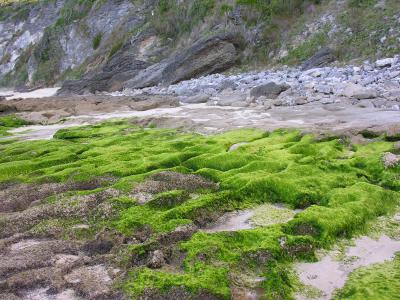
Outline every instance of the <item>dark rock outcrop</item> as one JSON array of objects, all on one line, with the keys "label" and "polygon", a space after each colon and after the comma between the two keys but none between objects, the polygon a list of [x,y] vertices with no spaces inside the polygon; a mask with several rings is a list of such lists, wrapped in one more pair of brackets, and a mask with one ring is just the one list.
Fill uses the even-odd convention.
[{"label": "dark rock outcrop", "polygon": [[118,53],[99,71],[85,76],[79,80],[65,81],[62,87],[58,92],[58,95],[85,94],[106,91],[118,91],[125,87],[132,88],[140,88],[163,84],[168,85],[184,80],[200,76],[223,71],[230,68],[235,64],[239,57],[241,42],[239,36],[232,34],[214,36],[206,39],[199,40],[190,47],[171,57],[165,59],[158,63],[151,65],[147,62],[138,59],[136,54],[124,51]]},{"label": "dark rock outcrop", "polygon": [[333,50],[329,48],[323,48],[317,52],[309,59],[303,64],[302,69],[303,70],[307,70],[315,68],[323,67],[332,62],[335,61],[335,55]]},{"label": "dark rock outcrop", "polygon": [[131,55],[121,56],[123,55],[118,55],[109,61],[103,68],[101,72],[93,75],[88,75],[79,80],[71,80],[65,81],[58,93],[58,95],[67,96],[65,95],[76,94],[81,95],[91,93],[106,91],[116,91],[122,89],[122,83],[137,75],[139,71],[149,66],[148,62],[137,60]]},{"label": "dark rock outcrop", "polygon": [[195,43],[190,47],[172,57],[168,58],[141,71],[133,78],[124,84],[124,87],[131,88],[143,88],[160,84],[165,85],[173,84],[182,81],[201,76],[224,71],[235,65],[239,57],[242,42],[240,36],[233,34],[219,35],[200,40]]}]

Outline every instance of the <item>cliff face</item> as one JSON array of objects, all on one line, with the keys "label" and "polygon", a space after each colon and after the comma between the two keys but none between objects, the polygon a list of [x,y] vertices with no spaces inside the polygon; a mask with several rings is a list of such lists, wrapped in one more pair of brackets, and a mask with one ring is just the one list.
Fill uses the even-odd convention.
[{"label": "cliff face", "polygon": [[[33,87],[60,84],[68,79],[81,79],[76,82],[67,81],[67,90],[80,93],[120,89],[125,86],[138,87],[163,83],[169,83],[235,67],[251,69],[267,65],[302,63],[322,48],[329,47],[339,61],[373,58],[398,54],[400,39],[400,4],[397,0],[376,1],[372,0],[314,1],[303,0],[262,2],[240,0],[236,1],[208,0],[169,0],[54,0],[20,1],[8,0],[0,6],[0,83],[4,86],[22,86]],[[235,36],[234,41],[230,38],[226,36]]]},{"label": "cliff face", "polygon": [[[82,65],[90,58],[94,59],[103,55],[128,32],[143,23],[145,6],[126,0],[88,1],[58,0],[56,1],[39,1],[35,3],[17,3],[10,9],[11,13],[2,16],[0,39],[0,54],[1,58],[0,71],[0,76],[3,80],[3,84],[18,84],[45,85],[53,84],[67,77],[80,77],[90,66]],[[101,63],[96,61],[94,65]]]},{"label": "cliff face", "polygon": [[[1,58],[0,73],[3,76],[18,67],[18,62],[22,55],[30,48],[41,40],[44,34],[45,29],[57,20],[59,14],[64,2],[61,0],[56,2],[43,5],[28,6],[24,8],[15,9],[8,16],[6,11],[3,13],[0,24],[0,54]],[[32,68],[33,62],[29,60],[30,56],[24,59],[29,62],[29,66]]]}]

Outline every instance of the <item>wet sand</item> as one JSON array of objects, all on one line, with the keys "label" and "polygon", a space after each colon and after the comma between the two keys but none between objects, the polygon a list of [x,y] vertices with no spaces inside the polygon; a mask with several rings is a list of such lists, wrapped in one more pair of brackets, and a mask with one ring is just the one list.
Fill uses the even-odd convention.
[{"label": "wet sand", "polygon": [[227,213],[220,218],[211,226],[203,230],[206,232],[212,233],[217,232],[231,231],[235,231],[254,228],[250,221],[250,220],[254,213],[251,209],[243,211]]},{"label": "wet sand", "polygon": [[0,96],[6,96],[6,100],[10,100],[22,98],[23,99],[33,98],[37,98],[50,97],[55,95],[59,89],[60,88],[44,88],[42,89],[38,89],[33,91],[27,92],[15,92],[12,90],[8,90],[4,89],[0,90]]},{"label": "wet sand", "polygon": [[214,223],[202,231],[210,233],[228,231],[235,231],[249,229],[277,224],[285,223],[292,219],[297,213],[301,212],[301,210],[292,210],[288,209],[282,204],[264,204],[252,209],[245,210],[226,213],[222,216]]},{"label": "wet sand", "polygon": [[[375,240],[368,237],[362,237],[355,240],[355,245],[348,248],[345,253],[345,258],[339,261],[335,257],[336,253],[332,253],[324,257],[319,261],[314,263],[299,263],[296,267],[301,282],[314,288],[321,291],[322,295],[317,299],[330,300],[336,290],[342,288],[345,284],[350,273],[359,267],[363,267],[393,259],[396,253],[400,251],[400,241],[394,240],[383,234],[379,239]],[[298,295],[297,299],[307,299],[302,295]]]},{"label": "wet sand", "polygon": [[[176,107],[159,107],[140,110],[122,110],[118,107],[114,112],[110,103],[105,112],[97,111],[90,113],[83,113],[79,112],[64,118],[64,122],[50,125],[34,125],[12,130],[11,133],[16,134],[21,138],[30,140],[41,139],[50,139],[57,130],[74,126],[80,126],[98,123],[106,120],[128,118],[140,118],[154,124],[159,127],[180,127],[204,134],[212,134],[232,129],[247,128],[258,128],[269,131],[281,128],[294,128],[310,132],[348,133],[355,134],[365,129],[383,131],[400,131],[400,112],[386,111],[369,108],[361,108],[351,105],[330,111],[328,106],[304,105],[300,107],[279,107],[268,111],[258,108],[244,108],[209,106],[205,104],[193,104]],[[19,115],[29,120],[31,112],[25,112]]]}]

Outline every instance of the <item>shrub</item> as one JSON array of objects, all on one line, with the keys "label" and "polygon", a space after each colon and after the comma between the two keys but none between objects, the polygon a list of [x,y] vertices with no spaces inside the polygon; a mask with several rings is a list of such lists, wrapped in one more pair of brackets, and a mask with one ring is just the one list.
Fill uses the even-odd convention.
[{"label": "shrub", "polygon": [[95,51],[99,46],[101,42],[103,34],[104,33],[100,32],[93,38],[92,42],[92,46]]},{"label": "shrub", "polygon": [[213,14],[215,4],[215,0],[203,0],[185,1],[182,3],[177,3],[174,1],[167,1],[163,0],[158,3],[157,10],[155,16],[151,19],[152,26],[156,29],[157,33],[165,38],[175,38],[183,33],[190,32],[199,22],[203,21],[206,16]]},{"label": "shrub", "polygon": [[122,48],[123,44],[123,42],[121,41],[113,45],[111,49],[109,54],[109,58],[110,58],[117,52]]},{"label": "shrub", "polygon": [[374,5],[376,2],[376,0],[350,0],[348,3],[349,7],[359,7],[357,8],[364,7]]}]

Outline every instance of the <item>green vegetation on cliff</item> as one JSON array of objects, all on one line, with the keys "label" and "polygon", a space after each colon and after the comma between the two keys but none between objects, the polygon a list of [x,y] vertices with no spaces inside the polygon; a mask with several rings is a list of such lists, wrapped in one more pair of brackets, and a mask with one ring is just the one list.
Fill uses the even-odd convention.
[{"label": "green vegetation on cliff", "polygon": [[[117,179],[112,185],[124,194],[108,201],[118,209],[118,214],[110,219],[97,221],[97,226],[113,228],[129,239],[137,240],[146,236],[142,242],[127,243],[120,255],[121,265],[129,273],[120,286],[133,298],[151,289],[167,294],[174,287],[183,287],[189,293],[210,293],[218,297],[229,299],[233,286],[254,287],[254,278],[266,278],[257,284],[268,299],[291,299],[297,283],[289,271],[294,261],[313,259],[316,248],[329,248],[339,238],[349,238],[365,229],[369,222],[394,211],[399,202],[400,184],[398,176],[400,166],[386,170],[381,161],[382,152],[393,151],[393,143],[380,139],[365,145],[352,145],[342,138],[317,139],[312,135],[283,130],[267,133],[257,130],[238,130],[210,136],[153,128],[142,128],[127,121],[115,121],[92,126],[61,130],[50,141],[4,142],[0,143],[0,183],[16,181],[33,183],[83,181],[102,176],[111,176]],[[214,233],[199,231],[182,236],[182,228],[193,226],[203,227],[228,211],[256,207],[265,203],[285,203],[288,207],[305,209],[288,222],[233,232]],[[165,267],[155,269],[143,263],[152,252],[160,248],[171,255]],[[139,203],[143,191],[154,194],[152,201]],[[249,142],[233,151],[227,150],[238,142]],[[354,289],[350,287],[342,292],[348,296]],[[188,177],[181,178],[176,174],[193,174]],[[371,277],[364,282],[375,280]],[[160,171],[172,171],[165,174]]]}]

